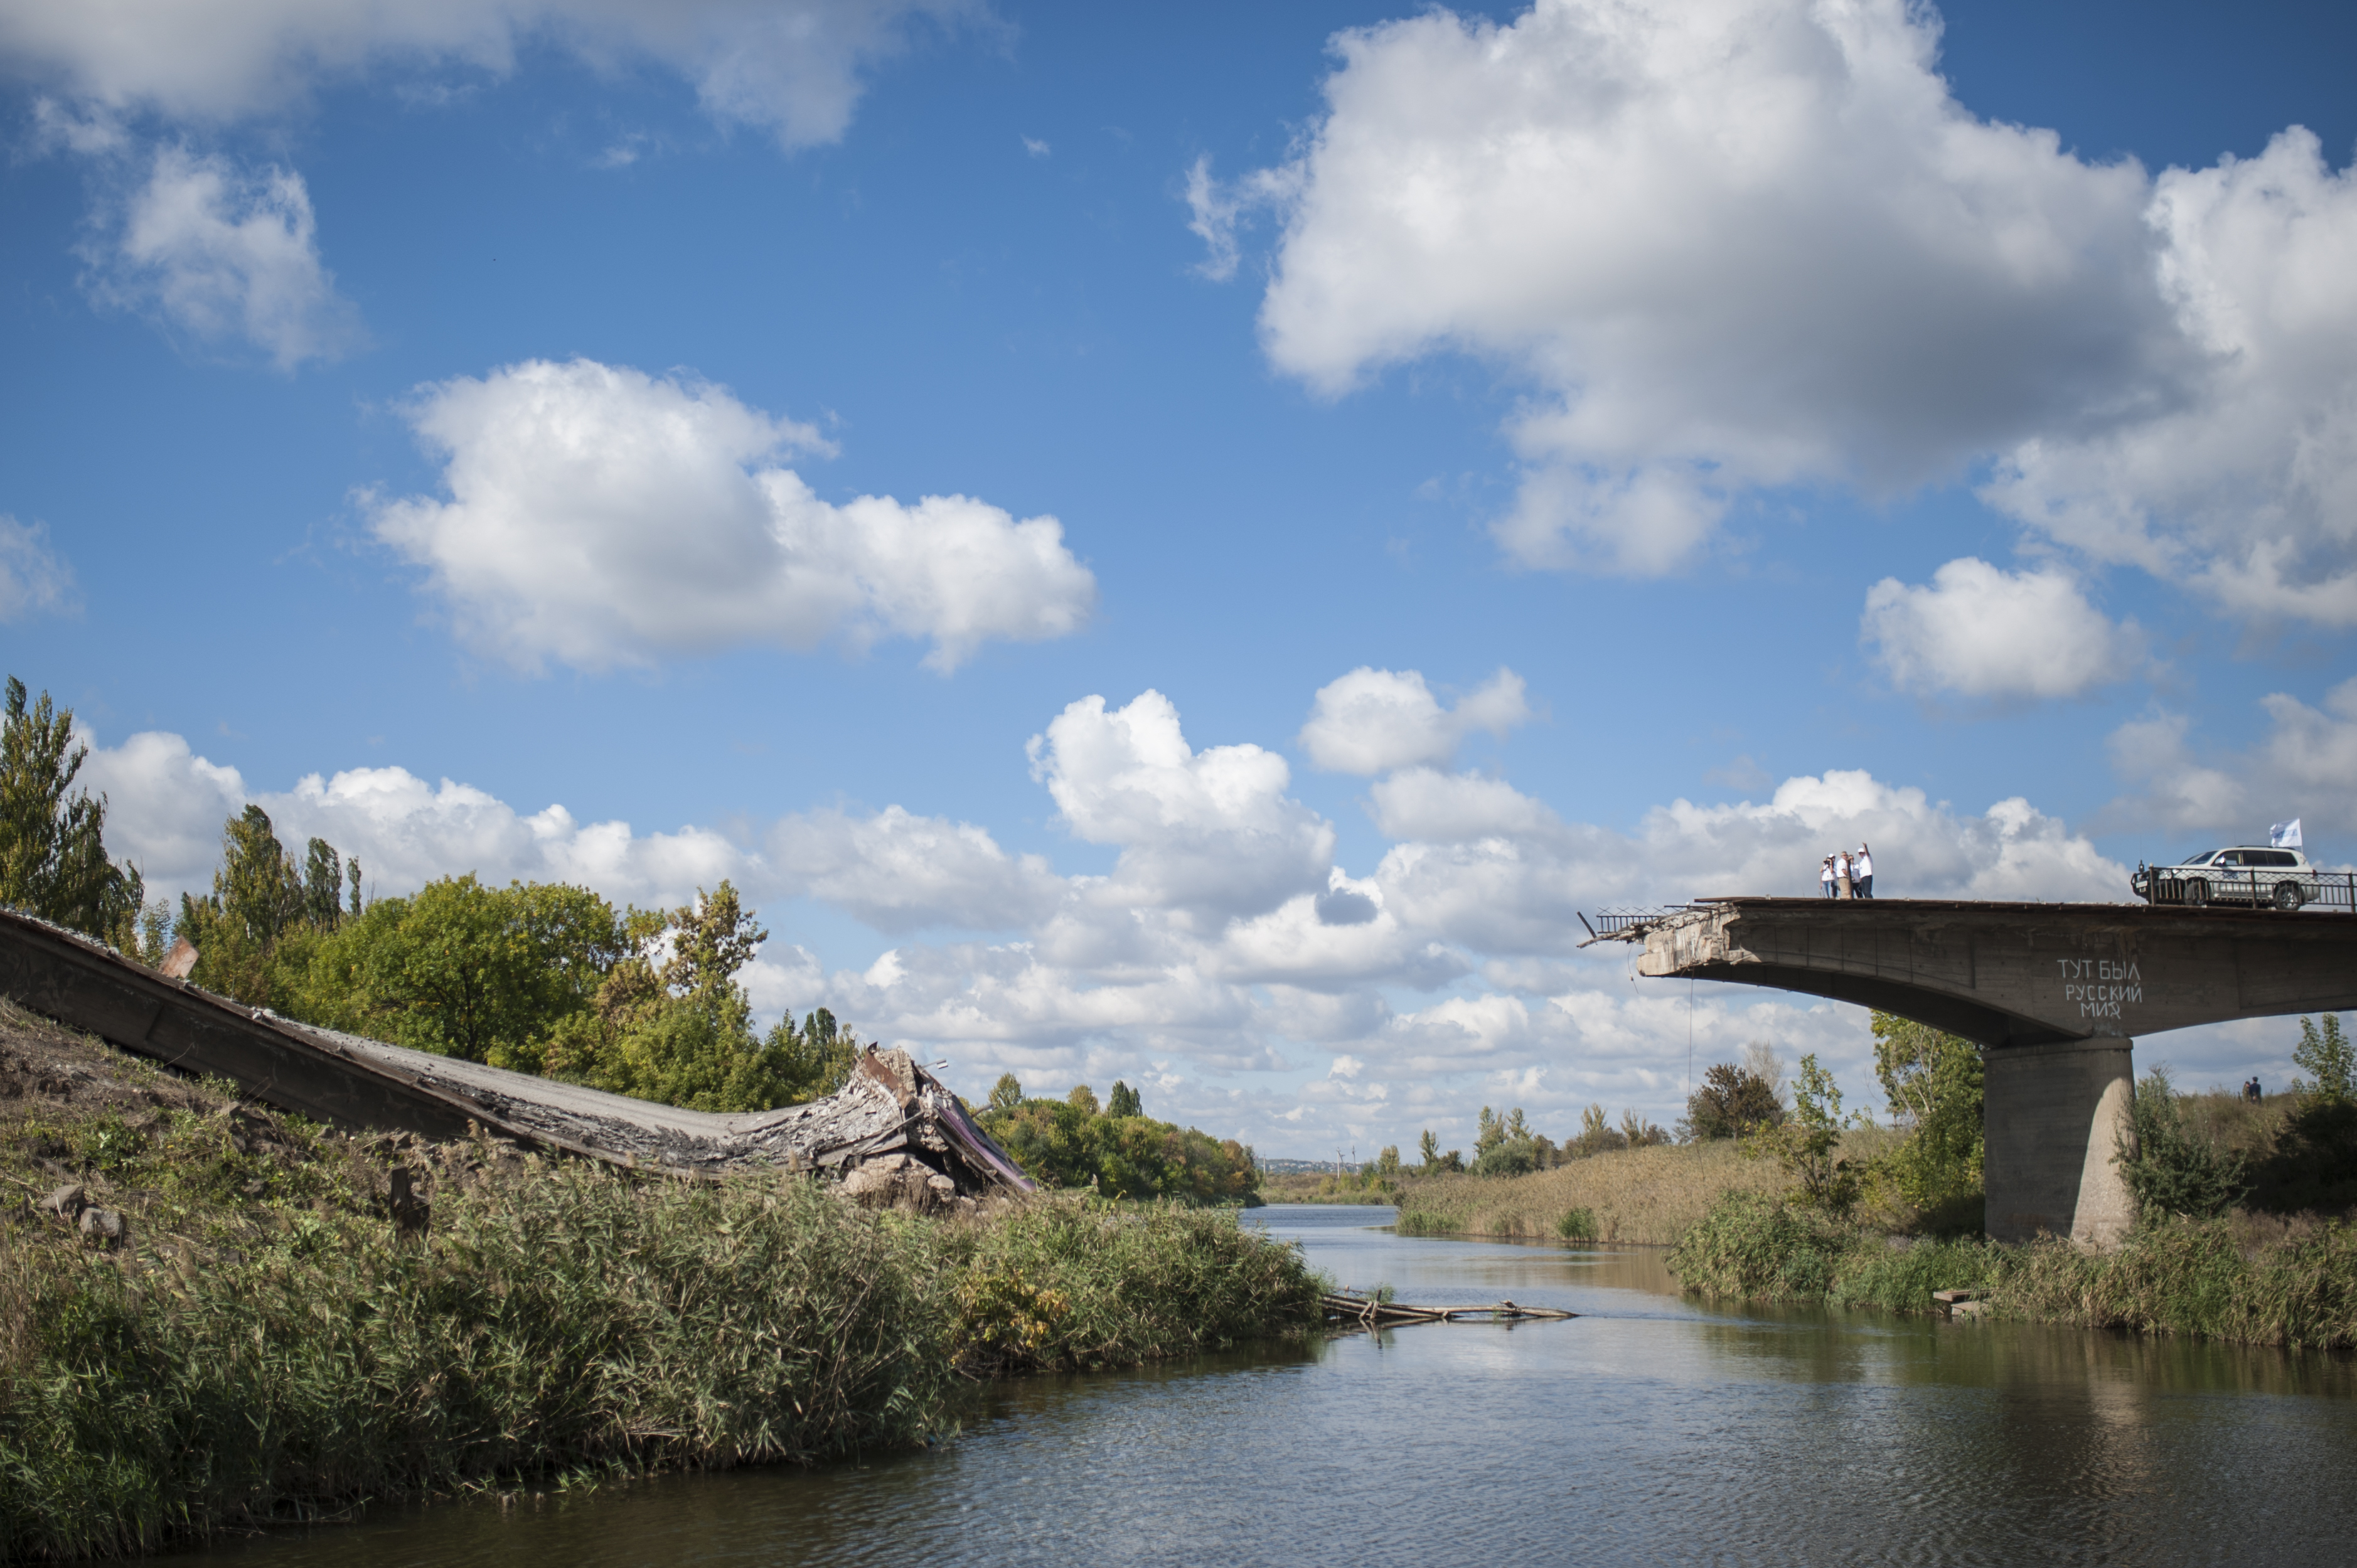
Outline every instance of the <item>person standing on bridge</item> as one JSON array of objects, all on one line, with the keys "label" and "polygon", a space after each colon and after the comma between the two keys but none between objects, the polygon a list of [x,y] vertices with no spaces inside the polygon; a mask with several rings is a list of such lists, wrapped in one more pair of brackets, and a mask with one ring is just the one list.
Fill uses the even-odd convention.
[{"label": "person standing on bridge", "polygon": [[1862,841],[1851,865],[1855,897],[1867,899],[1873,898],[1873,867],[1867,845]]},{"label": "person standing on bridge", "polygon": [[1824,897],[1830,898],[1836,897],[1836,874],[1835,856],[1830,854],[1824,858],[1821,868],[1821,885]]}]

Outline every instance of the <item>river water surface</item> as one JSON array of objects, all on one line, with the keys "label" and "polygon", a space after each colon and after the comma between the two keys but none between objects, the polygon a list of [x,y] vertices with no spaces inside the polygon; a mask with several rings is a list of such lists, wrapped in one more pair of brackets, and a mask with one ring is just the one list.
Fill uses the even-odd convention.
[{"label": "river water surface", "polygon": [[998,1386],[963,1434],[926,1452],[814,1470],[763,1469],[601,1489],[506,1512],[483,1505],[382,1511],[364,1523],[270,1537],[197,1555],[237,1563],[571,1568],[571,1564],[958,1563],[1545,1564],[1550,1563],[2352,1563],[2357,1555],[2357,1376],[2344,1359],[1815,1310],[1706,1307],[1680,1297],[1658,1254],[1402,1238],[1386,1231],[1390,1209],[1295,1206],[1250,1215],[1346,1286],[1394,1285],[1401,1301],[1437,1305],[1514,1301],[1577,1310],[1576,1321],[1422,1326],[1123,1373],[1040,1378]]}]

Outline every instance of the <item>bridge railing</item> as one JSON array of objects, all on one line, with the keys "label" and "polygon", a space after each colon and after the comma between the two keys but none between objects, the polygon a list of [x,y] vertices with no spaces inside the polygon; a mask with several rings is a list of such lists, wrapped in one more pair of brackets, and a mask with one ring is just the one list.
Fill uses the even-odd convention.
[{"label": "bridge railing", "polygon": [[[2305,870],[2295,873],[2278,870],[2207,866],[2141,866],[2144,899],[2149,904],[2181,906],[2202,904],[2298,911],[2357,914],[2357,872]],[[2277,903],[2276,888],[2289,883],[2299,889],[2296,902]],[[2203,897],[2190,896],[2197,884]]]},{"label": "bridge railing", "polygon": [[1685,904],[1646,908],[1609,909],[1599,912],[1588,929],[1598,938],[1620,934],[1639,927],[1655,924],[1702,906]]}]

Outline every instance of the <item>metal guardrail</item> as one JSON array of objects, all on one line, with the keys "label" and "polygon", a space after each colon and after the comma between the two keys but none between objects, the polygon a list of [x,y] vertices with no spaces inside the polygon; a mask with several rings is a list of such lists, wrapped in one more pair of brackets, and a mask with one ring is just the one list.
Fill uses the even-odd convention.
[{"label": "metal guardrail", "polygon": [[[1652,924],[1684,913],[1698,907],[1691,904],[1668,906],[1652,908],[1607,910],[1600,912],[1588,928],[1592,936],[1598,938],[1620,934],[1637,927]],[[1588,923],[1582,915],[1583,924]]]},{"label": "metal guardrail", "polygon": [[[2130,886],[2147,904],[2182,907],[2223,906],[2295,912],[2357,913],[2357,872],[2303,869],[2298,871],[2209,866],[2140,866]],[[2295,901],[2279,904],[2276,888],[2288,884],[2298,889]]]}]

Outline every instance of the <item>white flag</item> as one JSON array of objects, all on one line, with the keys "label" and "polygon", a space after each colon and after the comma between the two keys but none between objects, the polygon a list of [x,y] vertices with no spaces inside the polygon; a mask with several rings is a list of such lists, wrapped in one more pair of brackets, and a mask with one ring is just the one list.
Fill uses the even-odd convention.
[{"label": "white flag", "polygon": [[2272,847],[2285,849],[2299,849],[2303,847],[2301,823],[2299,819],[2296,818],[2287,822],[2275,824],[2271,830],[2270,843]]}]

